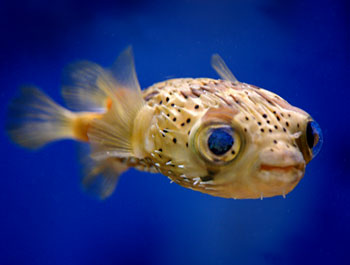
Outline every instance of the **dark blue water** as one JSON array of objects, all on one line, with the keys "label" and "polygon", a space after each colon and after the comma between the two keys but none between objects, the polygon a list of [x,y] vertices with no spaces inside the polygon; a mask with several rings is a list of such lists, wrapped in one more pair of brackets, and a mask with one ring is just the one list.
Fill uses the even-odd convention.
[{"label": "dark blue water", "polygon": [[[0,264],[153,264],[346,264],[350,264],[350,170],[349,113],[350,95],[349,88],[350,6],[347,0],[303,1],[255,0],[223,1],[95,1],[22,1],[18,2],[5,0],[0,2],[0,85],[1,156],[0,229]],[[220,53],[239,80],[266,88],[279,94],[293,104],[311,113],[323,130],[325,140],[323,148],[317,158],[308,165],[306,175],[294,191],[284,199],[280,197],[261,200],[231,200],[213,197],[170,184],[166,177],[131,170],[122,177],[114,195],[105,201],[97,201],[83,192],[80,186],[80,171],[75,143],[67,141],[52,144],[36,152],[20,149],[9,141],[3,130],[7,105],[22,84],[36,84],[60,102],[61,70],[70,62],[81,59],[92,60],[106,66],[112,64],[118,53],[129,44],[133,45],[137,71],[142,88],[171,77],[217,77],[209,63],[211,53]]]}]

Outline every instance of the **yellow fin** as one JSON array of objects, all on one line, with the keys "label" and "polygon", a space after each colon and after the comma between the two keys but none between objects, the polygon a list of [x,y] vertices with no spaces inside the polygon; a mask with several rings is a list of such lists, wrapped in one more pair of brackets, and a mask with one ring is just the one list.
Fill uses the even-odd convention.
[{"label": "yellow fin", "polygon": [[114,191],[116,187],[118,181],[121,174],[129,168],[124,164],[115,158],[110,158],[100,161],[95,161],[91,159],[84,161],[85,168],[84,171],[84,176],[82,180],[82,184],[85,190],[90,193],[97,196],[101,199],[104,199],[110,196]]},{"label": "yellow fin", "polygon": [[96,84],[108,97],[111,101],[110,109],[103,116],[101,119],[93,121],[89,130],[88,135],[93,147],[92,156],[94,159],[103,160],[112,157],[129,157],[134,155],[131,139],[133,130],[135,117],[144,104],[144,102],[139,84],[137,78],[135,70],[132,52],[130,47],[121,53],[113,67],[110,75],[102,75],[98,77]]},{"label": "yellow fin", "polygon": [[74,138],[74,133],[72,129],[72,123],[75,117],[75,114],[57,104],[51,99],[37,88],[33,87],[23,87],[21,90],[21,95],[10,104],[9,108],[7,124],[7,131],[14,142],[24,147],[33,149],[38,148],[54,140]]},{"label": "yellow fin", "polygon": [[102,78],[107,79],[111,78],[111,73],[103,68],[97,64],[90,62],[86,61],[82,61],[70,65],[66,67],[63,77],[63,83],[62,94],[66,102],[69,107],[75,110],[82,111],[88,111],[101,112],[105,111],[107,105],[108,97],[105,91],[102,90],[98,85],[97,80]]},{"label": "yellow fin", "polygon": [[227,66],[223,59],[217,54],[213,54],[211,58],[211,65],[221,78],[225,80],[230,81],[234,83],[237,83],[238,81],[236,78]]}]

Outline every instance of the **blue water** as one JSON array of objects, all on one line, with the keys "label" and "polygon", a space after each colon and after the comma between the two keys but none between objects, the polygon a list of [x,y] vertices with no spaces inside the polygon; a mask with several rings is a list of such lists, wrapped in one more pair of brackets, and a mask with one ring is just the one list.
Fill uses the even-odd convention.
[{"label": "blue water", "polygon": [[[0,264],[122,264],[150,264],[155,265],[204,264],[349,264],[350,234],[350,163],[349,120],[350,4],[347,0],[283,1],[275,0],[199,1],[98,1],[94,2],[61,0],[56,2],[34,0],[18,2],[5,0],[0,2],[0,78],[1,82],[0,99],[1,186],[0,199]],[[279,94],[293,104],[311,113],[324,131],[324,145],[319,155],[308,165],[305,177],[286,199],[279,197],[262,200],[231,200],[213,197],[170,184],[167,178],[158,174],[149,174],[131,170],[122,177],[114,195],[105,201],[97,201],[83,192],[80,186],[80,170],[76,144],[70,141],[54,143],[36,152],[27,151],[12,144],[3,130],[7,104],[17,94],[20,84],[34,84],[42,88],[56,100],[62,102],[60,95],[61,72],[64,66],[73,61],[84,59],[95,61],[105,66],[112,64],[118,53],[129,44],[133,45],[137,71],[142,88],[171,77],[217,77],[209,63],[211,53],[220,53],[239,80],[266,88]]]}]

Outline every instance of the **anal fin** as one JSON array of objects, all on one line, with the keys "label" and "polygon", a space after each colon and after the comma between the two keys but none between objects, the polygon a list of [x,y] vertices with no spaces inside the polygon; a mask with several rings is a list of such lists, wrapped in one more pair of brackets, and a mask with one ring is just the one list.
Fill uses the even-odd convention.
[{"label": "anal fin", "polygon": [[82,184],[86,191],[102,199],[109,197],[114,191],[116,187],[118,181],[121,174],[129,168],[118,159],[114,158],[110,158],[100,161],[94,161],[90,160],[88,165],[85,169],[84,178],[83,176]]}]

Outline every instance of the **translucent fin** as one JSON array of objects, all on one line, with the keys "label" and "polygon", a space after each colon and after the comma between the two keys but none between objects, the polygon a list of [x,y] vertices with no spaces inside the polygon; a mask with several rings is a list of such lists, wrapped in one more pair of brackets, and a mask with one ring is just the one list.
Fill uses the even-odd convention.
[{"label": "translucent fin", "polygon": [[136,116],[138,112],[142,107],[144,103],[141,91],[135,71],[133,57],[131,48],[128,48],[119,56],[110,73],[111,74],[102,75],[96,80],[97,87],[106,93],[106,94],[111,101],[111,105],[107,113],[101,119],[93,121],[91,127],[88,132],[89,137],[93,146],[92,158],[102,160],[112,157],[126,157],[133,156],[133,149],[131,141],[133,125]]},{"label": "translucent fin", "polygon": [[[104,112],[110,103],[109,97],[115,93],[115,86],[122,88],[127,88],[131,92],[137,92],[132,96],[141,96],[139,92],[140,88],[137,78],[135,70],[132,52],[132,48],[128,47],[119,57],[111,69],[105,69],[94,63],[86,61],[79,62],[70,65],[65,69],[63,77],[63,86],[62,93],[67,105],[73,109],[81,111],[87,111]],[[134,99],[130,100],[130,95],[128,94],[119,93],[118,98],[127,105],[130,102],[134,102]]]},{"label": "translucent fin", "polygon": [[97,80],[102,77],[108,75],[106,71],[100,66],[94,63],[86,61],[82,61],[70,65],[65,69],[63,77],[63,85],[62,94],[68,106],[73,109],[80,111],[87,111],[102,112],[106,109],[108,98],[106,94],[97,84]]},{"label": "translucent fin", "polygon": [[237,83],[238,81],[227,66],[224,61],[218,54],[214,54],[211,58],[211,65],[221,78],[225,80],[230,81],[234,83]]},{"label": "translucent fin", "polygon": [[109,158],[101,161],[95,161],[91,159],[88,161],[84,161],[85,166],[84,175],[82,182],[83,187],[90,193],[97,196],[101,199],[104,199],[110,196],[114,191],[116,187],[119,177],[122,173],[129,168],[124,164],[115,158]]},{"label": "translucent fin", "polygon": [[72,127],[72,121],[74,120],[75,114],[60,106],[38,89],[34,87],[23,87],[21,91],[21,96],[15,99],[9,107],[7,126],[7,131],[14,142],[24,147],[33,149],[38,148],[52,141],[67,138],[74,138]]}]

